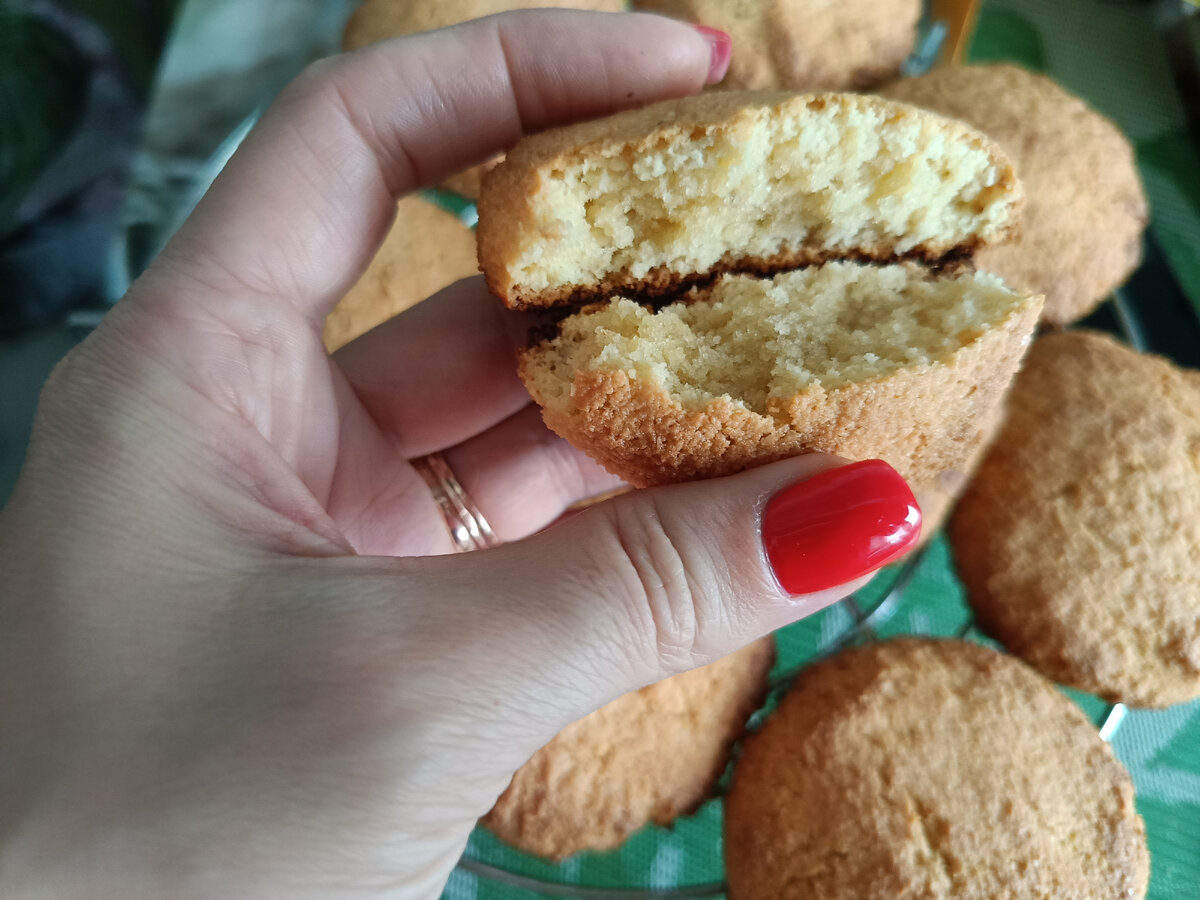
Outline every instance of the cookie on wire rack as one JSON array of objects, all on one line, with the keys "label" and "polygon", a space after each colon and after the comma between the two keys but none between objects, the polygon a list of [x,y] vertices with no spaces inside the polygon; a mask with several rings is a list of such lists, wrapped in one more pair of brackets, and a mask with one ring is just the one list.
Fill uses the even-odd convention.
[{"label": "cookie on wire rack", "polygon": [[478,274],[475,252],[475,240],[470,228],[455,216],[420,196],[410,196],[399,201],[392,226],[368,268],[326,318],[323,337],[327,349],[332,352],[425,298],[458,280]]},{"label": "cookie on wire rack", "polygon": [[977,898],[1073,898],[1133,900],[1146,896],[1150,859],[1129,776],[1080,709],[1024,663],[970,642],[907,638],[844,651],[805,670],[760,732],[748,739],[737,762],[725,810],[725,857],[730,900],[822,897],[826,900],[891,900],[898,897]]},{"label": "cookie on wire rack", "polygon": [[605,850],[618,846],[625,838],[648,823],[669,825],[679,816],[692,811],[707,797],[727,764],[730,748],[766,695],[766,677],[774,658],[773,643],[768,637],[712,664],[627,694],[565,729],[523,765],[482,823],[503,840],[528,853],[557,860],[584,849]]},{"label": "cookie on wire rack", "polygon": [[796,90],[837,90],[870,88],[897,76],[916,43],[922,0],[634,0],[635,9],[667,15],[727,32],[732,37],[733,55],[723,87],[738,89],[786,88]]},{"label": "cookie on wire rack", "polygon": [[883,89],[880,94],[960,119],[989,135],[1009,153],[1028,196],[1019,238],[1002,246],[986,249],[975,258],[978,268],[998,274],[1013,287],[1045,293],[1044,320],[1061,325],[1084,316],[1127,279],[1142,259],[1141,237],[1148,219],[1148,207],[1131,145],[1117,126],[1046,76],[1036,75],[1011,64],[941,67],[921,76],[896,82]]},{"label": "cookie on wire rack", "polygon": [[1067,332],[1037,339],[1010,395],[1007,421],[953,515],[950,532],[957,564],[979,623],[1005,646],[1055,680],[1115,701],[1140,706],[1162,706],[1200,697],[1200,373],[1181,370],[1161,358],[1140,354],[1099,333]]}]

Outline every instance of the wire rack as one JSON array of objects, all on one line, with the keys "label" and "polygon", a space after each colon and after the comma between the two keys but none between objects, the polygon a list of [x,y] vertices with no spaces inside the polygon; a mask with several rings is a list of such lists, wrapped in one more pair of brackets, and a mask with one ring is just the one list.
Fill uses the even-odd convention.
[{"label": "wire rack", "polygon": [[[907,591],[920,570],[929,548],[929,544],[893,568],[882,590],[867,588],[840,601],[837,605],[848,624],[817,652],[771,677],[765,703],[748,721],[744,734],[753,734],[761,727],[778,701],[803,669],[815,662],[854,646],[884,639],[879,630],[905,605]],[[459,862],[459,869],[496,884],[545,895],[584,900],[694,900],[723,896],[726,889],[723,881],[713,881],[665,888],[588,886],[519,872],[484,860],[469,850]],[[1130,345],[1143,353],[1148,349],[1144,328],[1124,292],[1118,289],[1105,303],[1116,332]],[[1093,720],[1102,739],[1111,742],[1128,714],[1125,704],[1107,704]],[[984,642],[988,639],[969,614],[966,620],[951,634],[954,638]],[[712,798],[720,799],[728,787],[730,774],[728,769],[713,791]],[[741,742],[734,747],[732,758],[736,760]]]}]

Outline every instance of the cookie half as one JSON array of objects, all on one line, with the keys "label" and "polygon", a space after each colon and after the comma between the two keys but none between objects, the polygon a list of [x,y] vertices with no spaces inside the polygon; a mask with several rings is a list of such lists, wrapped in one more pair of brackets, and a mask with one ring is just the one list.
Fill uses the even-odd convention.
[{"label": "cookie half", "polygon": [[474,236],[469,228],[455,216],[419,196],[410,196],[399,201],[392,226],[369,267],[326,318],[323,337],[327,349],[332,352],[406,309],[458,280],[478,274]]},{"label": "cookie half", "polygon": [[723,87],[740,90],[774,88],[810,91],[870,88],[899,75],[900,68],[915,46],[922,3],[918,0],[716,0],[634,0],[636,9],[657,12],[730,33],[734,51]]},{"label": "cookie half", "polygon": [[761,704],[766,692],[766,678],[774,657],[773,643],[768,637],[712,664],[627,694],[565,729],[537,753],[520,770],[482,823],[505,841],[529,853],[557,860],[584,849],[610,850],[646,824],[670,825],[677,817],[693,810],[708,796],[726,765],[732,744],[739,737],[750,714]]},{"label": "cookie half", "polygon": [[726,270],[771,273],[831,259],[891,260],[902,257],[933,261],[967,254],[1006,237],[1015,229],[1022,195],[1009,163],[992,142],[960,124],[911,107],[864,96],[718,92],[664,103],[528,137],[487,177],[479,206],[479,259],[491,291],[514,309],[609,297],[624,290],[659,296]]},{"label": "cookie half", "polygon": [[853,459],[882,458],[893,464],[917,489],[944,485],[944,478],[966,470],[1021,358],[1039,314],[1040,297],[1011,293],[993,276],[970,273],[938,277],[915,265],[874,266],[856,263],[830,263],[766,278],[726,275],[712,287],[658,310],[622,298],[586,309],[562,321],[557,335],[523,352],[520,372],[550,427],[633,485],[646,486],[721,475],[803,452],[831,452]]},{"label": "cookie half", "polygon": [[1107,698],[1135,705],[1162,706],[1200,696],[1200,373],[1180,370],[1161,358],[1142,355],[1098,333],[1068,332],[1039,338],[1013,387],[1003,428],[960,502],[950,529],[955,558],[978,620],[991,635],[1053,679]]},{"label": "cookie half", "polygon": [[760,733],[746,741],[725,806],[725,858],[730,900],[949,898],[956,900],[1071,898],[1135,900],[1146,895],[1150,860],[1130,778],[1078,707],[1023,663],[980,646],[963,642],[905,639],[847,651],[805,670]]},{"label": "cookie half", "polygon": [[999,65],[938,68],[924,76],[899,81],[883,90],[884,95],[960,119],[988,134],[1008,153],[1026,190],[1027,201],[1018,240],[985,250],[976,257],[978,268],[996,273],[1013,286],[1046,295],[1044,319],[1060,325],[1084,316],[1128,277],[1141,261],[1141,237],[1148,219],[1148,207],[1131,145],[1117,126],[1051,80],[1011,65]]}]

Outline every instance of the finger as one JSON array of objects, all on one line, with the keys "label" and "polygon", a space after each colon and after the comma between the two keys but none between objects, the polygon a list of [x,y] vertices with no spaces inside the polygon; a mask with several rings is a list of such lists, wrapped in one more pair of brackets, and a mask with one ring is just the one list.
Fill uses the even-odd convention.
[{"label": "finger", "polygon": [[481,277],[456,283],[342,348],[334,358],[359,401],[402,456],[412,458],[458,444],[504,421],[529,403],[529,395],[517,374],[516,351],[525,341],[533,320],[525,314],[514,314],[488,294]]},{"label": "finger", "polygon": [[495,16],[447,29],[393,40],[315,65],[279,97],[161,257],[158,267],[217,292],[234,291],[291,303],[299,313],[318,325],[368,262],[391,218],[396,197],[512,145],[522,133],[659,99],[695,93],[705,82],[713,55],[707,40],[692,27],[656,16],[542,11]]},{"label": "finger", "polygon": [[[489,551],[400,563],[363,562],[375,570],[354,583],[357,596],[373,597],[376,610],[403,584],[394,633],[403,633],[424,583],[437,601],[421,605],[421,647],[410,650],[435,665],[448,654],[456,659],[455,691],[466,685],[472,701],[484,704],[477,714],[531,722],[528,752],[570,721],[639,686],[718,659],[779,627],[817,611],[862,585],[875,570],[913,547],[920,533],[920,513],[910,490],[893,468],[878,460],[852,464],[826,455],[811,455],[767,465],[727,478],[636,492],[605,502],[533,537]],[[446,704],[451,697],[430,696],[423,701]]]},{"label": "finger", "polygon": [[445,452],[444,456],[461,484],[501,540],[511,541],[526,537],[554,522],[574,503],[621,488],[624,483],[587,456],[547,429],[536,406],[528,406],[488,431]]}]

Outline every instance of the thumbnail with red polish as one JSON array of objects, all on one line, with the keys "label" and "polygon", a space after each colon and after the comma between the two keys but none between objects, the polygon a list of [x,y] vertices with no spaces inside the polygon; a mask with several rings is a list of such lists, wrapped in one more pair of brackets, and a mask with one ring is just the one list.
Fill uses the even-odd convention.
[{"label": "thumbnail with red polish", "polygon": [[921,535],[921,513],[914,496],[903,478],[883,460],[868,460],[831,469],[789,487],[772,497],[763,514],[762,533],[767,556],[781,586],[792,595],[812,593],[840,585],[878,569],[910,549]]}]

